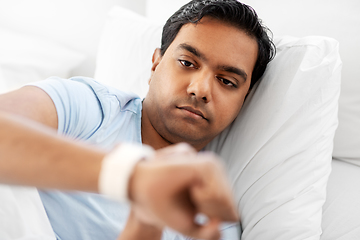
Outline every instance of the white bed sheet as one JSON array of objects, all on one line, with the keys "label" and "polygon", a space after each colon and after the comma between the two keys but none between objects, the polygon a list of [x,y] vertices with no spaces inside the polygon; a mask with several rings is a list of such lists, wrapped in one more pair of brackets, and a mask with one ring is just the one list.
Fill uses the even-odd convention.
[{"label": "white bed sheet", "polygon": [[360,167],[352,164],[337,160],[332,160],[332,171],[329,178],[327,189],[327,199],[323,207],[323,218],[322,225],[323,233],[320,240],[360,240],[360,209],[359,205],[360,201]]},{"label": "white bed sheet", "polygon": [[0,239],[3,240],[45,240],[56,240],[55,236],[48,219],[37,190],[36,188],[12,186],[8,185],[0,185]]}]

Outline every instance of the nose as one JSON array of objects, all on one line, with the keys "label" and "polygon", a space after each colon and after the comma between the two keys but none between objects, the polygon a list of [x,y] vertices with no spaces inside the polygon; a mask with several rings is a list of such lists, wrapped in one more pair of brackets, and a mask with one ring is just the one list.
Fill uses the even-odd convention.
[{"label": "nose", "polygon": [[209,74],[198,74],[192,78],[187,88],[187,93],[191,96],[196,98],[196,100],[205,102],[206,103],[210,102],[212,99],[212,88],[213,80],[211,75]]}]

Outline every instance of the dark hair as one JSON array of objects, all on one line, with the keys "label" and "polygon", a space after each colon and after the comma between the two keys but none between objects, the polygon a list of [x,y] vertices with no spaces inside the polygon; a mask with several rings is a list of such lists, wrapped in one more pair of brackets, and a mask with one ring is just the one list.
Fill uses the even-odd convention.
[{"label": "dark hair", "polygon": [[192,0],[177,11],[169,18],[163,28],[161,44],[161,55],[164,55],[167,49],[176,37],[182,26],[188,23],[198,23],[203,17],[208,16],[219,20],[236,27],[246,32],[248,35],[256,38],[258,45],[258,56],[252,75],[250,90],[259,79],[260,79],[264,72],[268,63],[274,58],[276,50],[274,45],[267,32],[271,33],[269,29],[262,24],[255,11],[249,6],[241,3],[235,0]]}]

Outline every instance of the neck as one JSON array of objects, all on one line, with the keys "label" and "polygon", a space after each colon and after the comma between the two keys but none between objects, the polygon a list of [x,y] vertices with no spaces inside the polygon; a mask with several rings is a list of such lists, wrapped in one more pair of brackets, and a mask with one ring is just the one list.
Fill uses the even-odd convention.
[{"label": "neck", "polygon": [[166,147],[172,144],[172,143],[163,138],[155,129],[152,125],[145,110],[144,111],[144,107],[142,111],[141,124],[141,131],[142,143],[148,145],[152,147],[156,150]]}]

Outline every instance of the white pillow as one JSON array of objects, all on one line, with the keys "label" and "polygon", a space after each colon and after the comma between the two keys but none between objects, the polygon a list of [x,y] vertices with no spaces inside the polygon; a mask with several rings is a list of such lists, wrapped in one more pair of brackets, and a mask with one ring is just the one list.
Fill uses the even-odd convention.
[{"label": "white pillow", "polygon": [[[216,151],[225,159],[228,169],[242,221],[243,232],[242,239],[318,239],[321,233],[322,206],[326,195],[326,185],[331,167],[331,157],[334,133],[337,126],[337,111],[340,86],[340,61],[338,51],[338,43],[334,40],[323,37],[309,37],[300,39],[288,37],[282,37],[275,40],[278,50],[276,58],[269,66],[261,83],[254,88],[234,124],[211,142],[207,148]],[[143,97],[146,92],[148,79],[150,75],[151,57],[154,47],[160,46],[160,25],[154,24],[145,18],[120,8],[114,8],[110,13],[110,17],[102,37],[98,55],[97,79],[120,89],[133,91]]]},{"label": "white pillow", "polygon": [[15,89],[20,87],[27,83],[35,81],[43,80],[51,76],[59,76],[65,78],[70,77],[71,71],[79,65],[85,59],[84,55],[68,48],[50,41],[45,38],[41,38],[30,35],[10,31],[4,28],[0,28],[0,93]]},{"label": "white pillow", "polygon": [[[341,93],[339,104],[339,126],[336,132],[334,140],[334,145],[333,158],[354,164],[360,167],[360,78],[357,72],[355,75],[356,70],[360,73],[360,66],[355,66],[354,73],[351,78],[342,78]],[[356,44],[358,49],[357,51],[360,55],[360,47],[357,40]],[[359,55],[353,52],[354,57]],[[358,40],[360,40],[360,33],[358,37]],[[358,64],[358,60],[356,60],[356,64]]]}]

